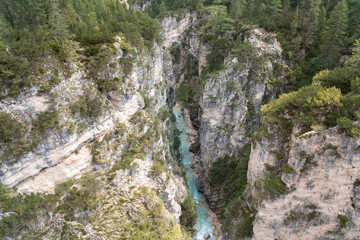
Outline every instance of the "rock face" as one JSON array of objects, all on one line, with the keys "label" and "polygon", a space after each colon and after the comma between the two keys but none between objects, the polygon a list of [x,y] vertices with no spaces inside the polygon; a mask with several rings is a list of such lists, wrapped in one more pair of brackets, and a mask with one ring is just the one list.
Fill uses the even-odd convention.
[{"label": "rock face", "polygon": [[[0,181],[4,184],[26,193],[35,192],[53,193],[56,185],[81,176],[85,173],[93,170],[103,172],[121,160],[128,150],[130,139],[142,139],[142,135],[154,135],[156,141],[150,142],[143,155],[138,155],[132,164],[130,169],[122,169],[118,170],[113,184],[123,190],[127,190],[132,185],[149,188],[155,191],[164,203],[169,217],[175,217],[178,223],[181,212],[180,203],[185,199],[186,189],[181,177],[172,173],[176,165],[173,161],[170,152],[168,140],[163,133],[170,132],[169,125],[169,119],[155,120],[159,110],[166,111],[168,95],[168,83],[174,84],[174,75],[172,71],[172,64],[168,53],[155,43],[152,53],[137,52],[137,62],[130,75],[123,78],[124,83],[119,90],[100,94],[79,63],[74,63],[73,73],[67,77],[61,74],[60,83],[47,94],[39,94],[39,89],[35,88],[15,99],[7,99],[1,100],[0,104],[2,111],[15,116],[31,126],[31,121],[37,114],[50,108],[55,109],[59,112],[59,129],[53,129],[47,130],[47,134],[33,150],[20,158],[16,163],[4,162],[1,167]],[[95,94],[104,107],[98,119],[85,118],[80,115],[72,116],[69,109],[80,95]],[[124,54],[120,47],[121,39],[117,38],[115,44],[116,54],[108,64],[109,69],[104,73],[104,77],[112,79],[118,77],[123,77],[121,66],[118,65],[119,59],[123,58]],[[155,154],[158,161],[164,162],[167,170],[158,173],[154,171]],[[70,123],[87,125],[82,131],[70,132]],[[121,139],[114,133],[120,127],[122,132]],[[100,152],[97,156],[96,151]]]},{"label": "rock face", "polygon": [[[281,178],[289,189],[288,193],[273,201],[264,201],[259,209],[254,224],[254,239],[356,239],[360,238],[359,191],[360,165],[359,139],[351,138],[340,132],[338,126],[319,133],[313,131],[304,134],[291,143],[287,163],[294,170],[287,173],[283,173]],[[264,164],[274,165],[269,152],[277,145],[270,144],[265,138],[255,146],[252,152],[249,165],[248,175],[250,180],[250,188],[254,186],[255,180],[260,179],[265,169]]]},{"label": "rock face", "polygon": [[249,129],[256,129],[260,122],[258,111],[265,98],[269,99],[273,98],[275,93],[274,89],[277,84],[281,83],[283,76],[281,72],[275,70],[278,66],[285,67],[285,63],[281,58],[282,49],[279,43],[273,35],[260,29],[254,29],[250,34],[245,36],[245,43],[249,43],[253,48],[253,55],[251,59],[241,55],[236,58],[227,58],[224,70],[215,77],[210,78],[206,83],[200,101],[200,113],[199,118],[201,123],[200,134],[200,152],[199,161],[202,165],[197,165],[198,171],[205,173],[199,177],[199,185],[203,186],[203,189],[212,207],[216,209],[220,207],[217,200],[223,198],[222,193],[211,191],[206,180],[208,176],[208,172],[213,162],[219,158],[227,155],[235,157],[248,141],[247,136],[249,133]]}]

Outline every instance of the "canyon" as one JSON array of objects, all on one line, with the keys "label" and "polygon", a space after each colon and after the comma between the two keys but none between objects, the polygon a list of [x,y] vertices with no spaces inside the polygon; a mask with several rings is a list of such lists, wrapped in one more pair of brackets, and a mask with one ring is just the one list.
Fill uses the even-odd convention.
[{"label": "canyon", "polygon": [[[92,175],[98,187],[96,205],[92,210],[79,211],[69,220],[63,212],[40,213],[37,221],[30,222],[31,229],[38,231],[42,239],[62,239],[62,229],[67,226],[77,239],[127,239],[127,232],[137,232],[132,222],[142,222],[146,218],[155,218],[164,234],[164,239],[191,239],[191,234],[184,232],[180,224],[189,192],[195,202],[196,208],[203,207],[210,209],[197,211],[205,222],[206,233],[197,239],[360,239],[360,139],[348,136],[337,126],[330,128],[303,132],[296,126],[290,129],[289,137],[283,134],[281,126],[274,124],[262,129],[261,106],[268,103],[286,90],[289,67],[283,56],[283,49],[275,34],[258,27],[242,32],[243,43],[251,50],[251,54],[228,55],[224,62],[224,68],[201,82],[200,77],[208,64],[206,56],[211,52],[210,46],[201,39],[199,22],[209,17],[205,14],[184,12],[176,16],[165,16],[161,21],[162,42],[154,42],[152,49],[144,50],[134,48],[136,58],[130,75],[125,75],[120,61],[128,56],[122,46],[127,40],[118,35],[112,46],[116,51],[99,78],[106,79],[122,78],[122,85],[116,90],[99,92],[80,61],[73,61],[71,76],[59,72],[59,83],[47,93],[41,93],[39,85],[32,87],[15,98],[10,97],[0,100],[1,111],[10,115],[31,128],[33,119],[40,113],[54,109],[59,113],[59,127],[46,130],[46,135],[42,136],[38,145],[15,161],[2,161],[0,169],[0,183],[21,193],[57,194],[59,185],[70,181],[70,190],[81,190],[84,185],[84,177]],[[72,114],[72,104],[82,96],[89,96],[103,106],[98,118],[84,117],[80,113]],[[225,176],[233,174],[233,170],[242,167],[241,179],[245,178],[245,186],[239,187]],[[181,140],[192,153],[173,148],[177,130]],[[198,99],[190,94],[183,99],[178,99],[183,85],[198,93]],[[187,60],[191,62],[191,70],[197,72],[189,78]],[[72,125],[85,127],[79,131],[69,131]],[[191,163],[183,169],[184,158],[191,158]],[[245,165],[237,165],[238,159],[243,155]],[[194,227],[193,237],[203,229]],[[45,78],[51,78],[51,71],[43,73]],[[260,133],[256,139],[250,136],[255,132]],[[230,195],[227,188],[240,194]],[[191,173],[191,183],[185,183]],[[85,221],[87,215],[92,216],[90,221]],[[222,175],[219,183],[216,173]],[[30,234],[28,229],[20,234]],[[134,6],[142,11],[143,6]],[[145,235],[134,235],[141,239]]]}]

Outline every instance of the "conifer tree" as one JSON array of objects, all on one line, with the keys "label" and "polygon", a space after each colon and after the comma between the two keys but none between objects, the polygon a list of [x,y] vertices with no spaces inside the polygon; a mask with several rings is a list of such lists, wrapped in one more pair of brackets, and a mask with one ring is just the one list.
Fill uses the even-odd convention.
[{"label": "conifer tree", "polygon": [[325,68],[330,68],[338,65],[341,54],[343,49],[346,42],[347,16],[347,4],[345,0],[342,0],[337,4],[332,12],[331,11],[330,17],[326,24],[325,29],[322,40],[321,49],[323,64]]},{"label": "conifer tree", "polygon": [[322,0],[306,0],[301,3],[301,29],[304,47],[308,50],[313,44],[316,39],[319,32],[319,23],[321,11],[320,7],[321,1]]},{"label": "conifer tree", "polygon": [[232,0],[231,3],[231,16],[235,19],[241,18],[246,7],[246,0]]},{"label": "conifer tree", "polygon": [[166,10],[165,3],[162,1],[159,7],[159,13],[160,15],[165,13]]},{"label": "conifer tree", "polygon": [[269,16],[278,16],[278,15],[282,10],[282,1],[280,0],[270,0],[268,4],[267,3],[268,7],[268,11],[267,9]]},{"label": "conifer tree", "polygon": [[348,19],[349,17],[348,26],[348,34],[350,37],[352,41],[358,38],[360,38],[360,1],[358,0],[350,0],[349,4]]}]

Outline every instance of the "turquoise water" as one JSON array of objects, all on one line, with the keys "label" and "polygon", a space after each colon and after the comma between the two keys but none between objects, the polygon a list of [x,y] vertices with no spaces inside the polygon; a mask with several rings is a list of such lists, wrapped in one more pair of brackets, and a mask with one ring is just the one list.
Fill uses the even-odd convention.
[{"label": "turquoise water", "polygon": [[180,138],[181,142],[180,151],[183,158],[182,163],[186,170],[186,179],[190,194],[195,202],[197,211],[198,217],[196,225],[197,233],[194,237],[195,240],[204,240],[204,237],[209,235],[211,240],[213,238],[213,232],[211,227],[212,225],[212,221],[210,217],[208,217],[207,212],[210,211],[207,205],[204,200],[204,196],[198,191],[195,181],[195,174],[192,168],[191,168],[193,161],[192,153],[189,150],[189,145],[186,125],[181,115],[181,111],[177,109],[173,109],[173,113],[175,114],[176,118],[176,126],[180,132]]}]

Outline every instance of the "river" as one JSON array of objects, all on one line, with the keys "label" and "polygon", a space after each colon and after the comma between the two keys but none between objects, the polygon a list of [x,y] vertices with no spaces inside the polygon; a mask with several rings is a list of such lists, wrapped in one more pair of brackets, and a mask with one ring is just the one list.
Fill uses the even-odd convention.
[{"label": "river", "polygon": [[204,240],[205,237],[210,236],[209,240],[210,239],[214,239],[213,234],[212,224],[212,220],[209,216],[210,211],[211,211],[206,203],[204,196],[198,191],[195,180],[195,175],[194,171],[191,167],[193,163],[193,158],[192,154],[189,150],[190,145],[188,140],[187,129],[185,122],[183,118],[180,110],[174,108],[173,111],[176,117],[176,126],[180,133],[180,139],[181,143],[180,147],[180,151],[182,158],[182,163],[186,171],[186,176],[185,176],[189,192],[195,203],[198,216],[196,227],[197,232],[193,239],[198,240]]}]

